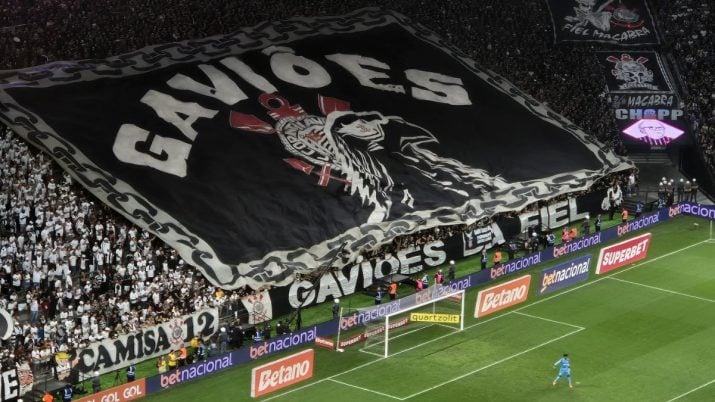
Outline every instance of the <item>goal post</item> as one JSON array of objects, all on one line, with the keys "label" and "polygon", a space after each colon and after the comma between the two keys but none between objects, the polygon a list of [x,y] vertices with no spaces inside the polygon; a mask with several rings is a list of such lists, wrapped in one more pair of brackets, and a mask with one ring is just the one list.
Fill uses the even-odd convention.
[{"label": "goal post", "polygon": [[419,321],[448,326],[458,324],[458,331],[464,331],[465,290],[461,289],[438,296],[391,314],[385,315],[383,334],[384,332],[384,358],[389,357],[390,339],[390,335],[391,329],[401,327],[407,322]]}]

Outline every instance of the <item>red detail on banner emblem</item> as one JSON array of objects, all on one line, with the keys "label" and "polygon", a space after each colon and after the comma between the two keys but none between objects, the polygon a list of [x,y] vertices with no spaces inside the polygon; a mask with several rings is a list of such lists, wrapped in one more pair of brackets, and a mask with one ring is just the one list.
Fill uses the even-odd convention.
[{"label": "red detail on banner emblem", "polygon": [[232,128],[266,134],[272,134],[276,132],[273,126],[255,116],[238,112],[232,111],[230,113],[230,125]]},{"label": "red detail on banner emblem", "polygon": [[318,100],[319,107],[323,115],[326,116],[330,113],[337,111],[350,111],[350,103],[336,98],[319,95]]},{"label": "red detail on banner emblem", "polygon": [[314,168],[314,166],[309,163],[302,160],[297,159],[293,158],[288,158],[283,160],[288,163],[292,167],[297,170],[304,172],[306,174],[310,174]]},{"label": "red detail on banner emblem", "polygon": [[301,116],[306,114],[300,105],[291,105],[287,99],[277,94],[274,93],[270,94],[264,93],[259,96],[259,103],[267,109],[268,109],[268,113],[273,119],[277,120],[288,117],[294,117]]},{"label": "red detail on banner emblem", "polygon": [[327,165],[323,165],[319,174],[319,178],[318,185],[325,187],[327,187],[331,177],[330,172],[331,174],[331,168],[329,164],[325,164]]}]

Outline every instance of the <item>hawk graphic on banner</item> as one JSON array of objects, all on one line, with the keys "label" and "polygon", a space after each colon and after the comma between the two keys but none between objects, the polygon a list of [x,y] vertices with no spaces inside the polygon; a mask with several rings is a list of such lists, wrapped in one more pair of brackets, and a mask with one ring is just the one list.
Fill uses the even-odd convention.
[{"label": "hawk graphic on banner", "polygon": [[[156,46],[102,60],[57,63],[25,70],[6,72],[0,79],[0,118],[24,138],[53,157],[81,185],[119,213],[172,246],[188,264],[200,271],[212,284],[225,289],[283,287],[335,260],[337,269],[354,261],[367,250],[375,250],[400,236],[436,227],[470,224],[498,213],[520,210],[533,202],[588,189],[592,183],[611,172],[629,169],[631,165],[558,114],[523,93],[497,74],[484,70],[437,35],[397,13],[371,8],[340,16],[291,19],[204,39]],[[334,259],[337,248],[345,243],[344,256]]]},{"label": "hawk graphic on banner", "polygon": [[605,7],[609,5],[613,0],[608,0],[596,9],[596,0],[575,0],[577,4],[574,8],[573,7],[575,15],[571,16],[566,16],[565,20],[574,24],[574,26],[586,26],[590,25],[597,29],[608,32],[611,29],[610,22],[613,13],[609,11],[603,11]]},{"label": "hawk graphic on banner", "polygon": [[[350,194],[359,197],[363,204],[373,208],[367,222],[374,223],[386,220],[390,215],[393,204],[402,204],[404,210],[398,216],[413,209],[414,199],[405,183],[395,183],[388,167],[390,158],[398,158],[440,190],[452,192],[466,198],[474,191],[508,189],[507,183],[499,177],[489,175],[486,171],[469,167],[453,159],[441,157],[429,149],[429,145],[439,142],[429,131],[395,116],[384,116],[378,112],[353,112],[349,110],[349,103],[341,100],[319,96],[318,103],[324,117],[307,114],[300,105],[292,105],[279,94],[261,94],[259,101],[277,122],[275,130],[286,150],[301,159],[285,159],[290,166],[308,175],[317,170],[313,164],[320,166],[318,185],[326,187],[331,179],[344,184]],[[231,127],[265,134],[270,123],[256,124],[260,118],[232,111],[231,118]],[[389,195],[396,187],[401,187],[394,202]],[[379,154],[390,153],[382,161]],[[330,172],[337,172],[342,176],[331,176]]]}]

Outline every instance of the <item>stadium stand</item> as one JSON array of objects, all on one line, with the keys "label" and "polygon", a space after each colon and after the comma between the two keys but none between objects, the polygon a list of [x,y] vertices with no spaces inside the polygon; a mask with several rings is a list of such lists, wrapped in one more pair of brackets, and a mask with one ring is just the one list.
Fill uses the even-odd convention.
[{"label": "stadium stand", "polygon": [[[210,285],[163,243],[99,203],[61,171],[49,157],[31,148],[4,126],[0,130],[0,263],[0,306],[14,315],[15,337],[2,345],[3,366],[28,360],[37,374],[48,371],[52,354],[73,349],[210,306],[217,306],[229,317],[241,309],[239,300],[257,289],[223,291]],[[553,46],[550,16],[542,2],[493,0],[438,2],[424,0],[374,1],[297,1],[287,8],[276,2],[252,0],[242,2],[178,0],[140,1],[8,0],[0,8],[0,68],[12,70],[63,60],[101,58],[138,49],[147,45],[225,33],[266,20],[278,20],[297,15],[335,15],[366,6],[378,5],[401,12],[447,38],[480,64],[510,79],[514,84],[568,118],[622,155],[627,153],[606,100],[604,76],[592,53],[604,45]],[[713,63],[712,11],[707,4],[692,0],[651,0],[666,40],[664,48],[677,63],[687,90],[685,104],[698,145],[711,172],[715,171],[715,116],[712,68]],[[394,243],[366,253],[364,258],[376,258],[400,249],[471,230],[474,226],[449,226],[398,238]],[[626,177],[609,177],[593,187],[606,188],[614,182],[626,183]],[[535,203],[527,209],[542,207],[543,203]]]}]

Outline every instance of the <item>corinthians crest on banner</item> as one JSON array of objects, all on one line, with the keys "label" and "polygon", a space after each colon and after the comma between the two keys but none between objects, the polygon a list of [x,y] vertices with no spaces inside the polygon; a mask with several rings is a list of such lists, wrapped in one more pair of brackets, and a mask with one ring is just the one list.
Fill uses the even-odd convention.
[{"label": "corinthians crest on banner", "polygon": [[264,290],[244,297],[240,299],[248,313],[249,320],[248,321],[249,324],[255,324],[270,320],[271,320],[273,316],[272,312],[273,312],[271,297],[268,290]]},{"label": "corinthians crest on banner", "polygon": [[[0,74],[0,118],[33,144],[54,157],[76,180],[104,202],[177,249],[185,261],[199,269],[213,284],[225,288],[287,286],[300,274],[308,274],[333,260],[338,267],[354,261],[363,250],[377,248],[399,236],[432,227],[469,223],[500,212],[517,211],[536,200],[585,189],[604,175],[631,167],[567,120],[530,98],[495,73],[481,70],[458,49],[400,14],[365,8],[344,16],[290,19],[206,39],[154,46],[104,60],[59,63]],[[343,256],[333,258],[344,243]]]},{"label": "corinthians crest on banner", "polygon": [[617,44],[624,46],[660,44],[653,19],[648,8],[646,0],[546,0],[552,19],[555,43],[592,41]]},{"label": "corinthians crest on banner", "polygon": [[673,92],[672,84],[660,57],[656,52],[648,51],[633,52],[629,51],[609,51],[605,52],[595,52],[603,68],[609,93],[615,94],[636,93],[664,94]]}]

